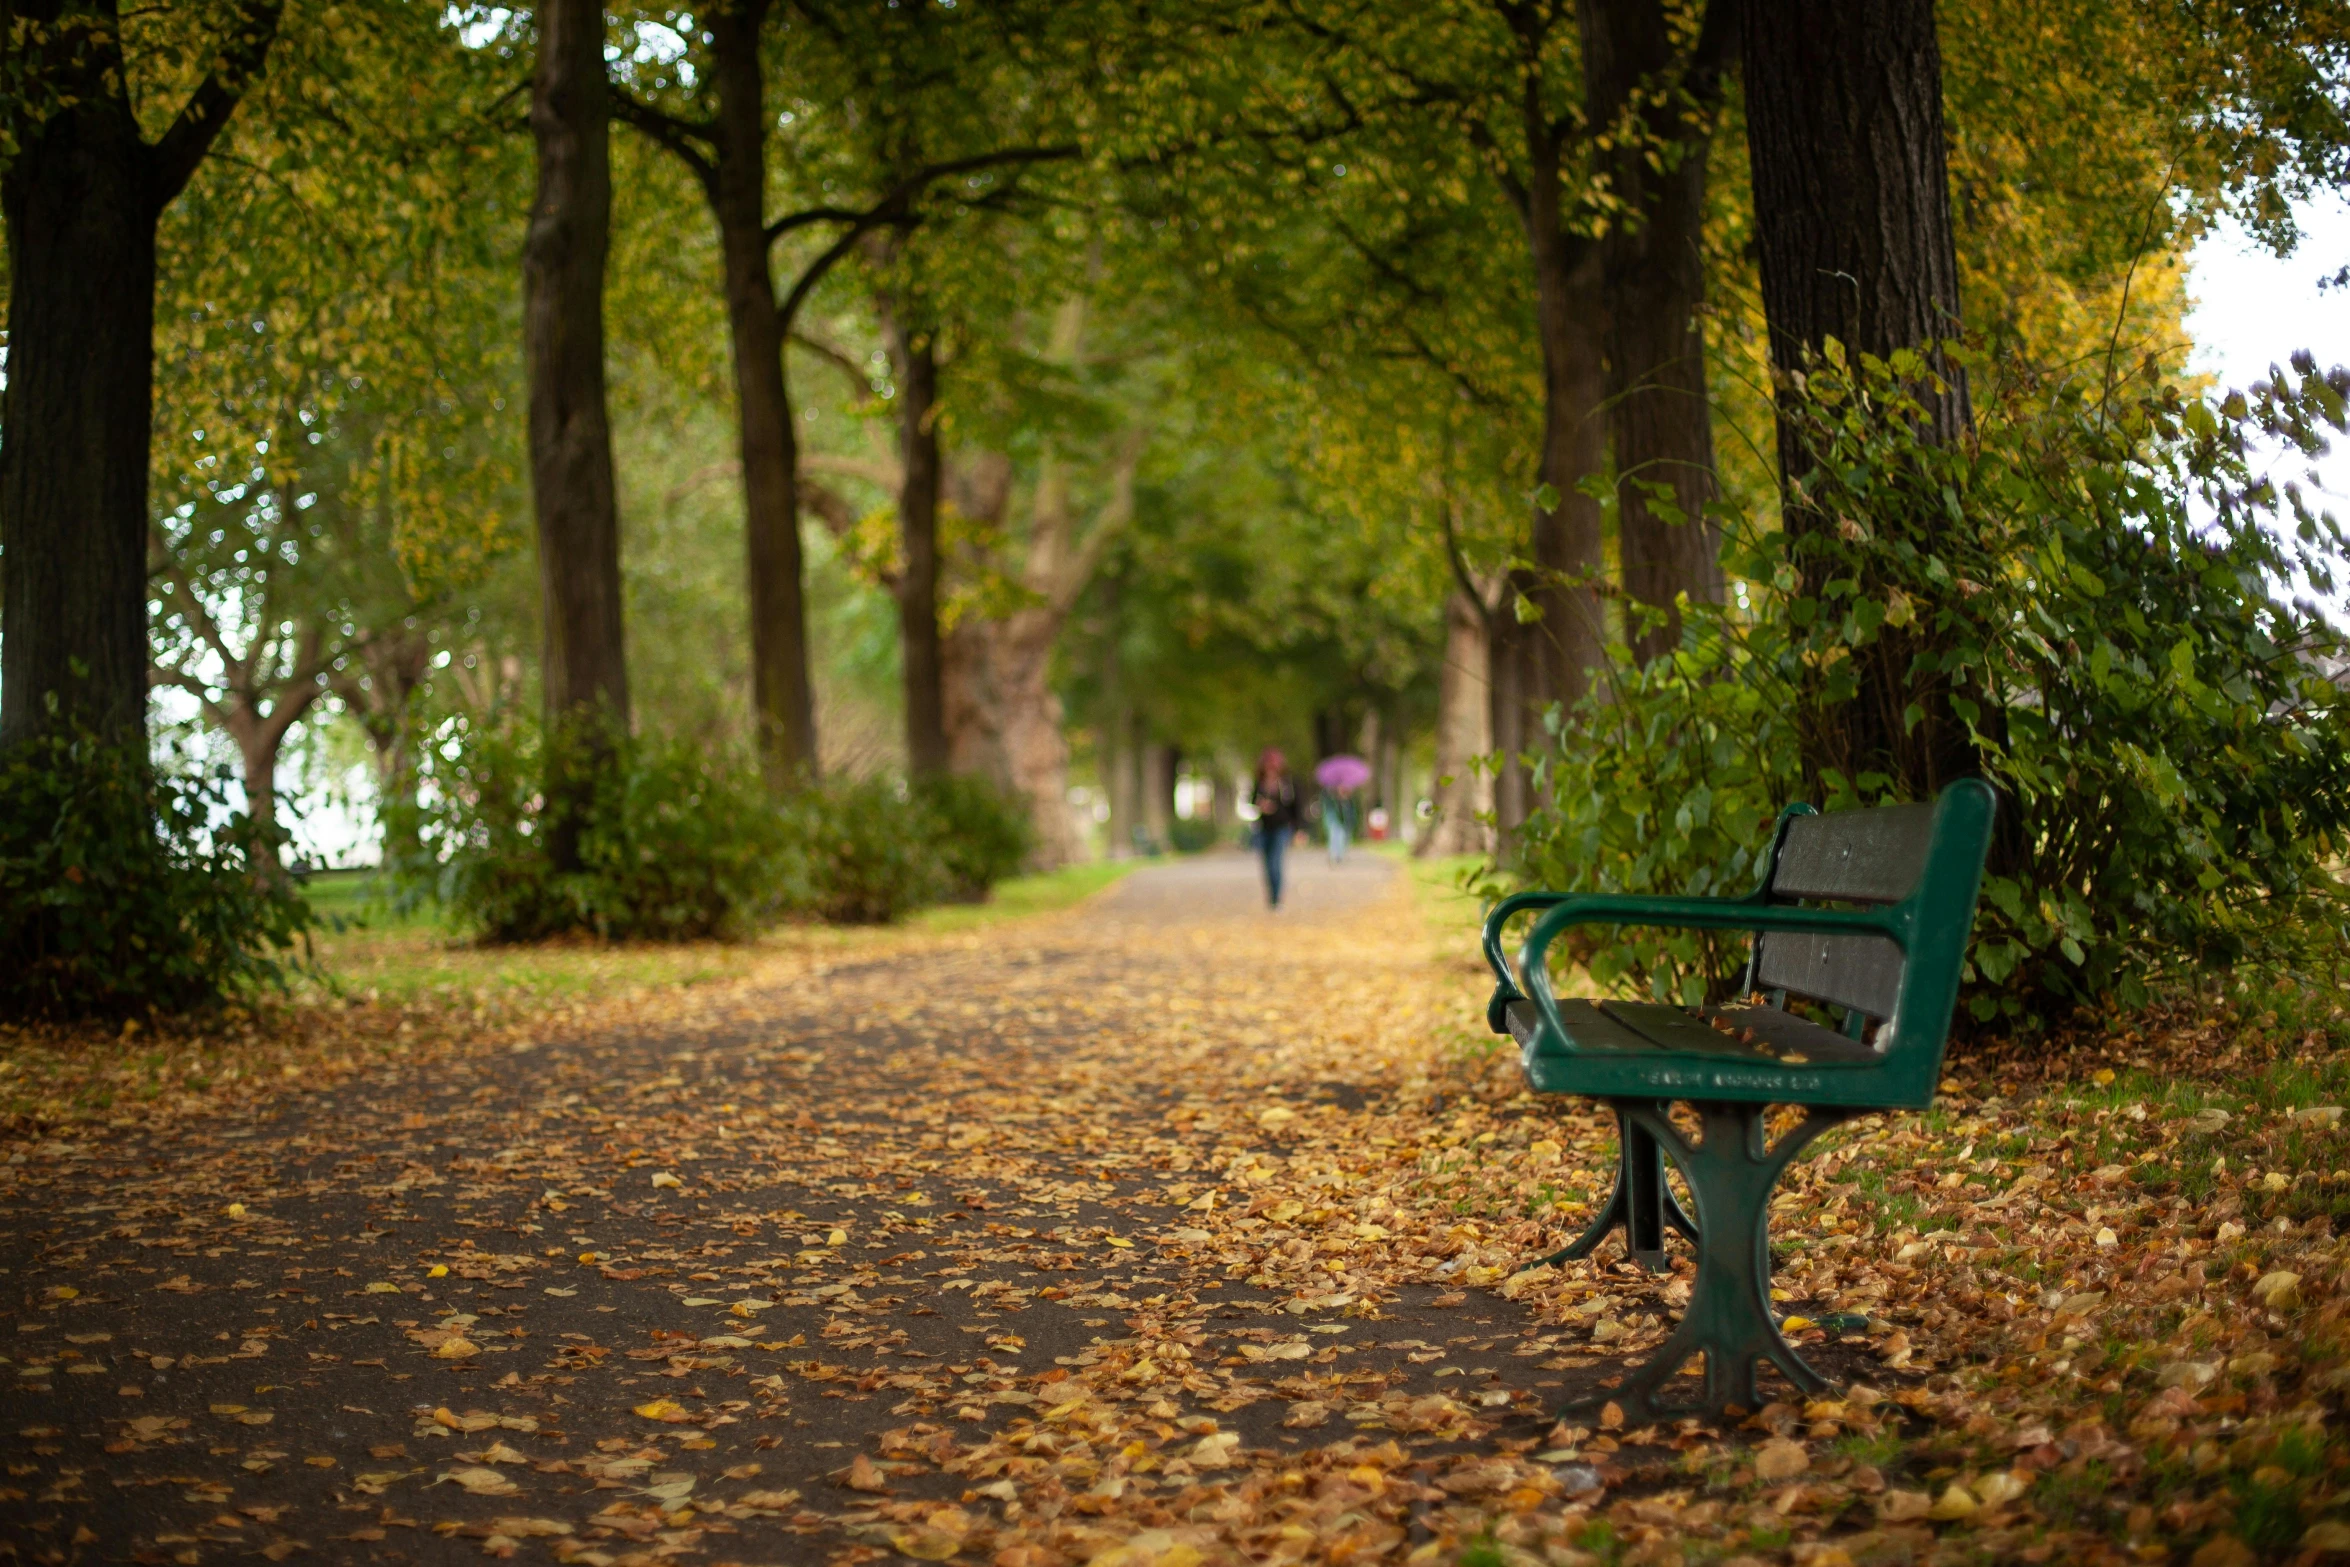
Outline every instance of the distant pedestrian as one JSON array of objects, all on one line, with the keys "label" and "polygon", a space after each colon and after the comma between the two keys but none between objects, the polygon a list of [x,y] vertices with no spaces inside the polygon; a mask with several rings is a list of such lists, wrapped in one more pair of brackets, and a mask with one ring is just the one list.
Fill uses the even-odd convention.
[{"label": "distant pedestrian", "polygon": [[1353,803],[1350,790],[1325,793],[1323,800],[1323,814],[1329,863],[1335,867],[1344,863],[1349,843]]},{"label": "distant pedestrian", "polygon": [[1330,863],[1335,867],[1343,864],[1354,825],[1355,798],[1372,777],[1372,768],[1361,757],[1340,752],[1327,757],[1315,768],[1315,778],[1321,789],[1321,813]]},{"label": "distant pedestrian", "polygon": [[1268,747],[1261,754],[1252,788],[1252,801],[1256,814],[1257,847],[1262,856],[1269,908],[1280,907],[1286,849],[1300,828],[1300,800],[1296,784],[1289,774],[1284,756],[1280,749]]}]

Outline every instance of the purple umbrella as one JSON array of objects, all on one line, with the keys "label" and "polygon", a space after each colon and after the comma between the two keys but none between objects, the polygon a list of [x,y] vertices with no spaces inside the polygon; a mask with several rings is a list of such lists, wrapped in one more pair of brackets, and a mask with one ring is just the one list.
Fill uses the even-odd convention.
[{"label": "purple umbrella", "polygon": [[1337,754],[1322,760],[1315,769],[1315,779],[1323,789],[1343,795],[1361,787],[1369,781],[1372,775],[1372,768],[1362,758],[1349,754]]}]

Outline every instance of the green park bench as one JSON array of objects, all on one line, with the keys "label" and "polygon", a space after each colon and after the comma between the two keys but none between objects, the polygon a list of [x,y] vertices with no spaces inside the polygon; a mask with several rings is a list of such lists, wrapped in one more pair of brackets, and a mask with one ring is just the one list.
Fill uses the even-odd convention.
[{"label": "green park bench", "polygon": [[[1635,1422],[1759,1405],[1756,1374],[1767,1360],[1808,1396],[1830,1386],[1784,1340],[1770,1304],[1769,1195],[1786,1164],[1819,1134],[1857,1114],[1928,1107],[1936,1091],[1994,817],[1993,793],[1982,781],[1961,780],[1932,803],[1819,814],[1802,804],[1782,812],[1761,884],[1747,897],[1691,898],[1528,892],[1502,900],[1484,922],[1484,952],[1498,979],[1487,1021],[1518,1041],[1525,1078],[1535,1091],[1595,1096],[1616,1111],[1621,1137],[1616,1187],[1583,1237],[1545,1262],[1587,1254],[1619,1226],[1633,1258],[1660,1268],[1668,1226],[1695,1242],[1697,1272],[1683,1319],[1665,1345],[1610,1395]],[[1564,930],[1590,923],[1754,932],[1743,993],[1758,1000],[1710,1008],[1558,998],[1547,953]],[[1505,922],[1525,911],[1538,911],[1514,976],[1501,944]],[[1703,1357],[1703,1398],[1686,1407],[1668,1394],[1691,1357]],[[1770,1105],[1802,1106],[1807,1114],[1772,1146],[1763,1119]],[[1665,1155],[1680,1170],[1697,1212],[1684,1212],[1664,1180]],[[1694,1144],[1669,1118],[1673,1101],[1689,1103],[1702,1131]],[[1790,997],[1842,1022],[1831,1028],[1788,1009]]]}]

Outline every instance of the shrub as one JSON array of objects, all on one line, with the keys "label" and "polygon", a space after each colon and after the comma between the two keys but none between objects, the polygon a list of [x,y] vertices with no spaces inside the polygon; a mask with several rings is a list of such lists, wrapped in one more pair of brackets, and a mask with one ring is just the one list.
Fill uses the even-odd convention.
[{"label": "shrub", "polygon": [[930,818],[924,830],[934,843],[947,887],[947,896],[961,901],[979,901],[995,883],[1016,874],[1028,861],[1036,846],[1036,831],[1026,803],[985,778],[969,775],[937,774],[918,779],[911,790],[915,801]]},{"label": "shrub", "polygon": [[1216,847],[1225,835],[1213,820],[1175,818],[1170,821],[1169,835],[1171,852],[1184,855],[1204,853]]},{"label": "shrub", "polygon": [[[2304,356],[2290,376],[2211,403],[2152,382],[2109,390],[1976,364],[1980,419],[1970,439],[1943,449],[1925,443],[1911,386],[1928,371],[1907,354],[1890,364],[1820,365],[1798,410],[1819,465],[1801,481],[1801,502],[1826,523],[1800,535],[1734,533],[1725,558],[1745,604],[1691,609],[1680,653],[1642,672],[1620,658],[1591,701],[1554,719],[1540,780],[1552,803],[1521,834],[1513,869],[1530,883],[1606,891],[1745,891],[1778,805],[1799,797],[1831,809],[1930,793],[1918,776],[1821,766],[1822,736],[1861,695],[1853,670],[1898,643],[1912,731],[1932,705],[1961,723],[1978,768],[2000,789],[2002,819],[1971,956],[1969,1008],[1976,1019],[2031,1017],[2106,997],[2135,1006],[2163,981],[2245,967],[2292,972],[2339,963],[2347,924],[2339,860],[2350,833],[2350,704],[2340,686],[2344,640],[2294,588],[2331,592],[2344,541],[2332,519],[2311,514],[2297,488],[2253,471],[2256,442],[2320,450],[2322,429],[2343,429],[2350,375],[2320,375]],[[1594,972],[1679,1000],[1722,994],[1735,979],[1738,948],[1695,936],[1601,932],[1588,937]]]},{"label": "shrub", "polygon": [[793,815],[807,865],[806,910],[829,922],[851,924],[884,923],[949,896],[957,886],[940,846],[937,816],[893,778],[830,779],[804,791],[794,803]]},{"label": "shrub", "polygon": [[189,1010],[283,984],[311,923],[309,910],[277,867],[271,844],[229,808],[225,779],[158,775],[143,757],[80,733],[57,729],[0,752],[0,1013],[19,1016],[88,1017]]},{"label": "shrub", "polygon": [[[490,941],[523,941],[583,928],[607,939],[673,940],[740,936],[799,900],[803,868],[788,824],[742,770],[711,766],[691,747],[624,736],[608,740],[601,761],[589,755],[585,737],[549,743],[531,726],[495,728],[458,721],[429,749],[413,835],[424,857],[404,874],[431,878],[432,889],[459,919]],[[549,851],[544,782],[558,768],[584,767],[595,779],[577,835],[577,868],[558,869]]]},{"label": "shrub", "polygon": [[[910,789],[893,779],[832,779],[808,786],[780,803],[770,800],[746,767],[715,766],[686,744],[624,737],[606,741],[600,758],[575,740],[551,747],[532,725],[491,726],[455,721],[425,751],[418,802],[387,823],[387,840],[418,844],[415,863],[390,867],[407,886],[428,891],[485,940],[524,942],[582,929],[608,939],[677,940],[740,936],[775,918],[804,914],[838,923],[881,923],[949,897],[975,899],[1025,861],[1034,840],[1025,810],[983,780],[929,779]],[[550,853],[545,784],[558,768],[587,768],[595,778],[577,834],[577,868],[558,870]]]}]

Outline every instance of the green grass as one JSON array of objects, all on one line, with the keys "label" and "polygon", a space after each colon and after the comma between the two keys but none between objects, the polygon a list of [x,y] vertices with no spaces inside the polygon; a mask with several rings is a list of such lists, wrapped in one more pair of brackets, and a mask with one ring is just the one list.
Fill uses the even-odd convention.
[{"label": "green grass", "polygon": [[940,906],[918,912],[907,923],[914,928],[948,932],[970,930],[1013,918],[1062,910],[1100,892],[1149,862],[1135,857],[1124,860],[1082,862],[1041,874],[1015,878],[996,885],[987,903]]},{"label": "green grass", "polygon": [[[891,938],[887,929],[784,925],[745,942],[607,944],[585,939],[514,946],[479,946],[463,940],[433,906],[403,912],[390,905],[372,872],[325,872],[307,880],[304,891],[324,922],[313,943],[325,981],[318,990],[389,1003],[469,1004],[492,1009],[556,1005],[638,990],[689,986],[748,975],[763,959],[779,953],[836,950],[850,952]],[[1087,862],[1001,883],[986,903],[943,906],[918,912],[897,929],[934,933],[966,932],[1069,907],[1113,884],[1144,862]]]}]

